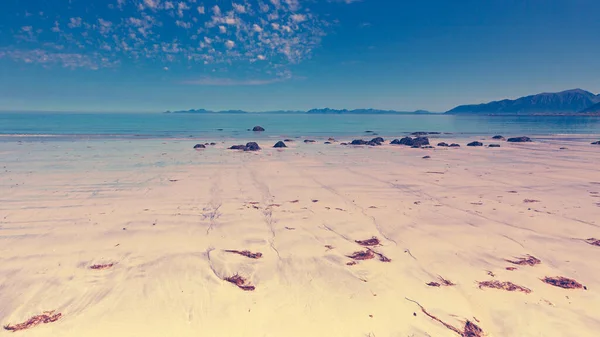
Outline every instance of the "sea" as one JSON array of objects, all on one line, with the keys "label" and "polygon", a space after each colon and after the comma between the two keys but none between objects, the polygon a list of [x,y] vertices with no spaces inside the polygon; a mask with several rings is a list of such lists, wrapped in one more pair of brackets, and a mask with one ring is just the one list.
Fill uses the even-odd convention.
[{"label": "sea", "polygon": [[[193,138],[210,140],[228,139],[253,140],[258,139],[297,138],[301,137],[317,139],[331,137],[337,138],[364,137],[375,134],[385,137],[398,137],[415,132],[440,132],[446,137],[488,136],[498,134],[506,136],[561,136],[570,137],[600,134],[600,117],[578,116],[484,116],[462,115],[365,115],[343,114],[332,115],[322,114],[283,114],[261,113],[235,114],[204,113],[200,114],[181,113],[69,113],[32,112],[0,112],[0,141],[19,141],[42,138],[48,140],[98,139],[177,138]],[[258,125],[264,127],[267,131],[258,133],[248,131]]]}]

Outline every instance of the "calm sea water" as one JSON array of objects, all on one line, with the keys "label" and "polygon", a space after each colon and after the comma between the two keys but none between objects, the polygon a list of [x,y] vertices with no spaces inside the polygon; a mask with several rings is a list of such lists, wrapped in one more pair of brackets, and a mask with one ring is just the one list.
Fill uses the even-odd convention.
[{"label": "calm sea water", "polygon": [[[515,135],[600,134],[600,117],[534,116],[463,116],[441,115],[318,115],[296,114],[165,114],[158,113],[116,114],[26,113],[0,113],[0,134],[3,140],[31,136],[55,136],[55,138],[86,137],[110,138],[169,137],[220,138],[266,138],[286,136],[291,137],[336,137],[364,135],[364,131],[371,130],[383,136],[397,136],[416,131],[432,131],[462,135],[488,135],[492,134]],[[250,133],[246,130],[256,125],[262,125],[267,131],[263,133]]]}]

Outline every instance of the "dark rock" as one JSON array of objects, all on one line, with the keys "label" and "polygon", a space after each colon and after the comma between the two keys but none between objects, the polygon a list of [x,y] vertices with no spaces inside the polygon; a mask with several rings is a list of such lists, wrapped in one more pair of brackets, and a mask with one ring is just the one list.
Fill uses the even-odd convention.
[{"label": "dark rock", "polygon": [[469,143],[468,142],[467,146],[475,147],[476,146],[483,146],[483,143],[482,143],[478,141],[474,141]]},{"label": "dark rock", "polygon": [[201,144],[196,144],[194,147],[194,149],[204,149],[205,147],[205,145]]},{"label": "dark rock", "polygon": [[429,140],[427,137],[417,137],[412,140],[412,145],[423,146],[430,145]]},{"label": "dark rock", "polygon": [[336,140],[335,139],[330,137],[329,139],[328,137],[328,141],[331,142],[336,142]]},{"label": "dark rock", "polygon": [[359,139],[355,139],[357,140],[354,140],[349,144],[354,145],[367,145],[368,143],[367,141]]},{"label": "dark rock", "polygon": [[217,144],[213,142],[210,143],[211,146],[215,146]]},{"label": "dark rock", "polygon": [[208,143],[204,143],[205,146],[211,145]]},{"label": "dark rock", "polygon": [[448,146],[450,147],[460,147],[460,145],[456,143],[453,143]]},{"label": "dark rock", "polygon": [[234,145],[232,146],[228,149],[235,150],[244,150],[246,146],[244,145]]},{"label": "dark rock", "polygon": [[491,144],[489,145],[488,146],[488,147],[493,148],[498,148],[501,146],[498,144]]},{"label": "dark rock", "polygon": [[217,129],[217,131],[224,131],[222,130],[224,129],[221,128]]},{"label": "dark rock", "polygon": [[400,139],[399,143],[400,145],[413,146],[413,139],[410,137],[405,137],[401,139]]},{"label": "dark rock", "polygon": [[591,145],[600,145],[600,141],[595,141],[597,142],[592,142]]},{"label": "dark rock", "polygon": [[400,145],[400,141],[399,139],[395,139],[391,141],[390,144],[395,145]]},{"label": "dark rock", "polygon": [[333,143],[329,142],[331,141],[326,141],[326,142],[323,143],[326,144],[328,145]]},{"label": "dark rock", "polygon": [[422,157],[422,159],[430,159],[431,157],[427,155],[427,156]]},{"label": "dark rock", "polygon": [[259,126],[255,126],[252,130],[252,131],[259,132],[265,131],[265,129],[263,127]]},{"label": "dark rock", "polygon": [[364,132],[366,133],[374,133],[374,131],[368,130],[366,131]]},{"label": "dark rock", "polygon": [[502,136],[500,135],[496,135],[492,137],[492,139],[499,140],[504,140],[506,139]]},{"label": "dark rock", "polygon": [[284,142],[294,142],[294,140],[292,139],[284,139]]},{"label": "dark rock", "polygon": [[315,143],[315,140],[306,139],[305,141],[304,139],[304,143]]},{"label": "dark rock", "polygon": [[366,145],[373,146],[378,146],[383,145],[380,142],[370,141],[366,143],[368,144]]},{"label": "dark rock", "polygon": [[384,143],[385,140],[381,137],[377,137],[375,138],[374,138],[370,141],[372,142],[379,143],[382,144],[380,143]]},{"label": "dark rock", "polygon": [[412,145],[411,148],[422,148],[420,146],[416,145]]},{"label": "dark rock", "polygon": [[427,149],[432,149],[435,147],[428,145],[424,146],[423,146],[420,148]]},{"label": "dark rock", "polygon": [[446,147],[450,146],[448,144],[444,142],[441,142],[436,145],[439,147]]},{"label": "dark rock", "polygon": [[287,147],[285,143],[282,141],[278,141],[274,146],[274,148],[285,148]]},{"label": "dark rock", "polygon": [[349,145],[347,143],[343,142],[341,143],[339,144],[341,145]]},{"label": "dark rock", "polygon": [[246,151],[257,151],[261,149],[257,143],[255,142],[248,142],[243,150]]},{"label": "dark rock", "polygon": [[[566,150],[569,148],[563,147],[561,147],[560,150]],[[600,142],[599,143],[600,145]],[[593,143],[592,142],[592,144],[593,144]]]},{"label": "dark rock", "polygon": [[433,135],[437,135],[441,133],[439,132],[424,132],[420,131],[422,132],[415,132],[411,133],[411,135],[416,136]]},{"label": "dark rock", "polygon": [[529,142],[533,141],[528,137],[522,136],[520,137],[518,137],[508,138],[507,142]]}]

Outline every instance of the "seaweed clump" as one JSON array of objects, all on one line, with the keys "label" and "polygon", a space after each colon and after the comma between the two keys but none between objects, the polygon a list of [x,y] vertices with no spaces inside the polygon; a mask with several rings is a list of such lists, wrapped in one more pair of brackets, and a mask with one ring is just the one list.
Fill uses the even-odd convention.
[{"label": "seaweed clump", "polygon": [[520,286],[508,281],[504,282],[498,281],[499,280],[495,280],[491,281],[485,281],[479,282],[479,288],[481,289],[485,288],[498,289],[509,291],[518,291],[526,293],[531,293],[531,290],[525,287]]},{"label": "seaweed clump", "polygon": [[558,277],[545,277],[545,278],[541,280],[545,283],[558,287],[566,289],[579,289],[584,288],[583,285],[576,281],[575,280],[560,276],[556,276]]},{"label": "seaweed clump", "polygon": [[507,262],[518,265],[525,265],[534,266],[541,263],[541,260],[538,259],[531,255],[526,255],[525,257],[521,257],[514,260],[505,259]]},{"label": "seaweed clump", "polygon": [[255,287],[247,284],[247,280],[243,277],[238,274],[236,274],[230,277],[226,277],[225,280],[235,285],[239,288],[245,291],[254,291]]},{"label": "seaweed clump", "polygon": [[3,329],[15,332],[17,331],[29,329],[40,324],[45,324],[57,321],[59,319],[63,316],[61,313],[54,314],[55,310],[51,311],[46,311],[42,313],[44,314],[34,316],[22,323],[17,324],[13,325],[5,325]]}]

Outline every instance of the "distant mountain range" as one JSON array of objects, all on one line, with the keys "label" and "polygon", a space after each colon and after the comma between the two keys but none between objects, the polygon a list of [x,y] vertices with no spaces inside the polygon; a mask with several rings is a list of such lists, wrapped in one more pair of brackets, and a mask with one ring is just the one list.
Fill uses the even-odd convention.
[{"label": "distant mountain range", "polygon": [[543,93],[519,98],[515,100],[511,100],[507,99],[484,104],[468,105],[462,105],[450,110],[445,113],[449,114],[476,114],[499,115],[586,115],[600,113],[600,108],[597,103],[600,103],[600,96],[584,90],[578,89],[574,89],[555,93]]},{"label": "distant mountain range", "polygon": [[[432,112],[420,110],[410,112],[390,110],[366,109],[356,109],[352,110],[342,109],[337,109],[323,108],[321,109],[313,109],[306,111],[288,111],[284,110],[272,111],[265,111],[259,113],[280,114],[288,113],[307,114],[432,114]],[[203,109],[190,109],[192,110],[174,111],[167,111],[164,113],[190,113],[195,114],[208,113],[231,114],[236,114],[257,113],[255,112],[249,112],[241,110],[233,110],[215,111]]]}]

